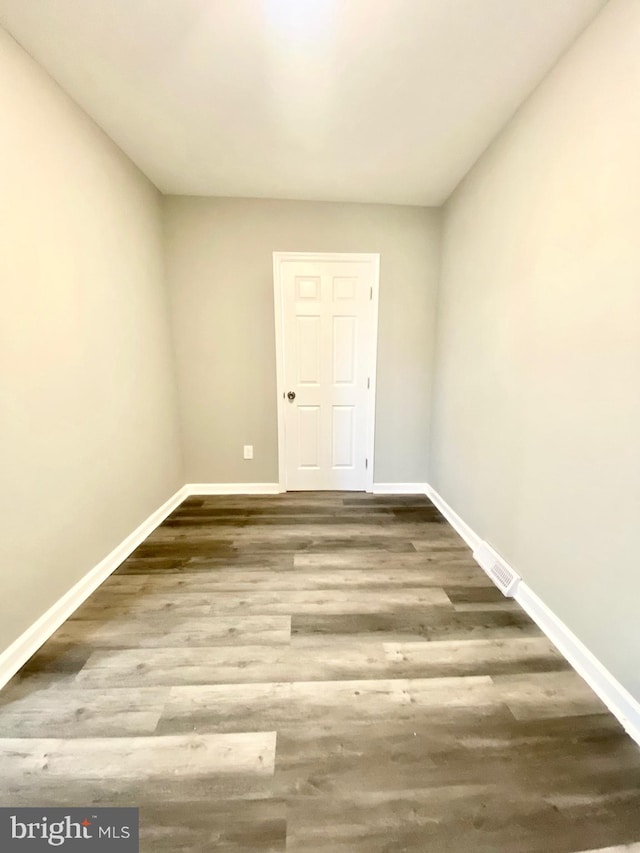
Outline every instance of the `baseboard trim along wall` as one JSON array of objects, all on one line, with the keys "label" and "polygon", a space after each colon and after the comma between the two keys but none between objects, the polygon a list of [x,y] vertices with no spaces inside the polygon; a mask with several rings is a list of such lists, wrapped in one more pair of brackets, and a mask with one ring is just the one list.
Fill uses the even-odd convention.
[{"label": "baseboard trim along wall", "polygon": [[[514,598],[546,635],[565,658],[617,718],[633,740],[640,744],[640,704],[620,683],[582,642],[536,594],[522,579],[518,584]],[[483,543],[482,538],[466,524],[433,487],[427,485],[425,493],[475,553]],[[501,556],[502,561],[511,569]]]},{"label": "baseboard trim along wall", "polygon": [[190,483],[184,487],[188,495],[269,495],[281,493],[283,490],[278,483]]},{"label": "baseboard trim along wall", "polygon": [[423,495],[427,489],[427,485],[423,483],[373,483],[373,494],[384,495],[403,495],[418,494]]},{"label": "baseboard trim along wall", "polygon": [[276,494],[281,491],[278,483],[250,483],[228,484],[198,483],[185,485],[156,510],[112,551],[68,591],[0,655],[0,689],[10,680],[29,659],[115,570],[165,519],[184,499],[192,495]]},{"label": "baseboard trim along wall", "polygon": [[478,550],[482,540],[457,514],[431,486],[427,485],[424,490],[427,496],[435,505],[474,552]]},{"label": "baseboard trim along wall", "polygon": [[0,689],[10,680],[29,659],[79,607],[153,531],[188,495],[184,486],[156,510],[114,549],[73,586],[0,655]]}]

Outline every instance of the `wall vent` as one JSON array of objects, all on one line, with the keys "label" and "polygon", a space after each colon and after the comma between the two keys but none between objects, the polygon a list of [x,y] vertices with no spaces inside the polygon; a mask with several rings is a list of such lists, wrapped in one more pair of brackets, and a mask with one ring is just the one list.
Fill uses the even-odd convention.
[{"label": "wall vent", "polygon": [[485,572],[506,597],[514,597],[518,584],[521,579],[513,570],[497,553],[488,543],[481,541],[473,553],[474,558]]}]

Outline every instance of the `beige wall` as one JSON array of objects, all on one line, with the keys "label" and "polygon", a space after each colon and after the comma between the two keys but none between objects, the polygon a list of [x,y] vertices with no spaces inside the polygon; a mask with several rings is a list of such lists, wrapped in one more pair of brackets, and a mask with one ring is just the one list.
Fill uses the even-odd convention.
[{"label": "beige wall", "polygon": [[[187,480],[191,482],[274,482],[278,481],[272,251],[380,252],[381,258],[375,481],[380,482],[419,482],[427,480],[429,411],[434,327],[434,303],[438,260],[439,214],[431,209],[393,206],[173,197],[165,198],[166,257],[177,358]],[[254,444],[255,460],[243,461],[242,444]]]},{"label": "beige wall", "polygon": [[615,0],[609,4],[473,170],[447,205],[445,217],[431,467],[433,484],[460,515],[505,556],[531,586],[635,696],[640,700],[638,531],[640,516],[640,52],[640,4],[635,0]]},{"label": "beige wall", "polygon": [[179,453],[166,300],[162,282],[162,237],[159,194],[92,122],[66,96],[40,68],[0,28],[0,290],[0,441],[2,598],[0,604],[0,652],[177,489],[183,481]]}]

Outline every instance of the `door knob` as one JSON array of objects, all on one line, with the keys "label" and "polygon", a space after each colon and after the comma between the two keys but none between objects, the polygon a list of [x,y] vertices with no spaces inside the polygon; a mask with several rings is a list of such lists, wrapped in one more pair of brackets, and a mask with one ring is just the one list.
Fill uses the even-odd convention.
[{"label": "door knob", "polygon": [[289,391],[287,394],[287,396],[290,401],[292,401],[295,399],[296,395],[294,391]]}]

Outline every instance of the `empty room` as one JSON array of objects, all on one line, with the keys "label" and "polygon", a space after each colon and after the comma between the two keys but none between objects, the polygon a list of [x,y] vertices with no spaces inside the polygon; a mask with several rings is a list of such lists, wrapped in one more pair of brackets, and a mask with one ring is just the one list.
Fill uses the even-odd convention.
[{"label": "empty room", "polygon": [[0,626],[0,849],[202,853],[573,853],[640,850],[640,570],[640,0],[0,0],[0,473],[3,485]]}]

